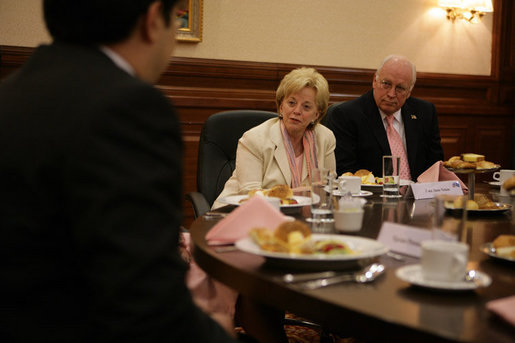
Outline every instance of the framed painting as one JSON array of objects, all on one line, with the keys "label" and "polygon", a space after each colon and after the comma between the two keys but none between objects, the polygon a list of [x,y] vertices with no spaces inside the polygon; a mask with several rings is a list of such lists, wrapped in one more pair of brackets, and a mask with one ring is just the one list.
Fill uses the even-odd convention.
[{"label": "framed painting", "polygon": [[178,16],[179,24],[179,28],[176,36],[178,41],[191,42],[202,42],[202,34],[203,0],[188,0],[183,2],[184,4],[180,10]]}]

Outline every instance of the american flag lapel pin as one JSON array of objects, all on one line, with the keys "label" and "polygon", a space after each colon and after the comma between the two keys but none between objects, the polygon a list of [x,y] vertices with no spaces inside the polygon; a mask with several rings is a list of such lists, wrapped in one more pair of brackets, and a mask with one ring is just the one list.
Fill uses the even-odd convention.
[{"label": "american flag lapel pin", "polygon": [[417,118],[417,116],[412,114],[411,117],[411,119],[416,120]]}]

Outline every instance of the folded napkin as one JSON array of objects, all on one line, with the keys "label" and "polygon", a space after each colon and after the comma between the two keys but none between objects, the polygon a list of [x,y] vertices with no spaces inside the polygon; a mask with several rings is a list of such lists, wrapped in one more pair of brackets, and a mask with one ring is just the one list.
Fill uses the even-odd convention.
[{"label": "folded napkin", "polygon": [[417,178],[417,182],[423,183],[430,182],[447,181],[451,181],[455,180],[459,182],[464,193],[468,193],[468,188],[455,173],[452,172],[443,166],[443,161],[437,161],[429,168],[425,171]]},{"label": "folded napkin", "polygon": [[206,235],[206,239],[209,245],[215,245],[230,244],[248,236],[250,229],[257,227],[263,227],[271,229],[275,229],[280,223],[290,220],[290,217],[286,216],[268,202],[261,196],[253,196],[215,225],[211,229]]},{"label": "folded napkin", "polygon": [[512,325],[515,326],[515,295],[490,301],[486,303],[486,308],[499,316]]}]

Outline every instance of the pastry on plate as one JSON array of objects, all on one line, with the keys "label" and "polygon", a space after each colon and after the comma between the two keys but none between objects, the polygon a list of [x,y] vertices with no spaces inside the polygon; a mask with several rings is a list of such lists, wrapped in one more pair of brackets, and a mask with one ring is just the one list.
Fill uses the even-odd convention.
[{"label": "pastry on plate", "polygon": [[493,242],[493,247],[496,249],[496,253],[498,256],[510,258],[515,258],[515,235],[499,235]]},{"label": "pastry on plate", "polygon": [[287,185],[283,184],[281,184],[273,187],[264,194],[269,197],[276,197],[282,199],[286,199],[293,198],[293,192],[291,188]]}]

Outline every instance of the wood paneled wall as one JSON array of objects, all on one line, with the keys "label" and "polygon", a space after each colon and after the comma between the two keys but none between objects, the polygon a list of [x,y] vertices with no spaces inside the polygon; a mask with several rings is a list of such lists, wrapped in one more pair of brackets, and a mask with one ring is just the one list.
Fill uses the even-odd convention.
[{"label": "wood paneled wall", "polygon": [[[445,158],[464,152],[474,152],[486,155],[488,160],[500,163],[503,167],[514,168],[512,135],[514,131],[515,93],[515,48],[513,43],[515,39],[515,6],[511,0],[495,0],[496,12],[494,16],[492,59],[492,74],[488,76],[455,75],[428,73],[418,73],[416,85],[412,95],[433,102],[437,108]],[[203,124],[207,117],[216,112],[234,109],[255,109],[275,111],[275,90],[283,76],[299,65],[186,58],[173,58],[169,67],[158,82],[158,86],[177,108],[182,125],[185,148],[184,192],[196,190],[196,170],[199,135]],[[370,89],[374,70],[313,66],[327,78],[331,93],[331,103],[356,98]],[[22,66],[34,49],[24,47],[0,46],[0,79]],[[189,226],[192,220],[191,206],[185,202],[185,227]]]}]

